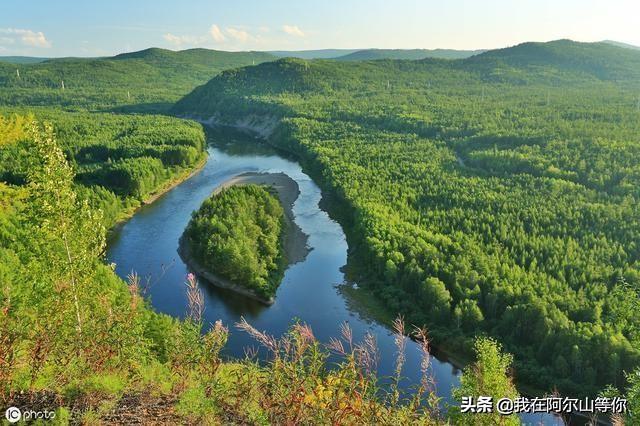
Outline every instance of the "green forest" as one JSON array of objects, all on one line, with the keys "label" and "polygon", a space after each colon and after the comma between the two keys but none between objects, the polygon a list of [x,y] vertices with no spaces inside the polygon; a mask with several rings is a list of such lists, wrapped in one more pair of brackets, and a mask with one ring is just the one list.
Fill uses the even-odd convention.
[{"label": "green forest", "polygon": [[[640,409],[640,317],[637,310],[640,285],[640,52],[607,44],[564,41],[525,44],[460,59],[362,60],[349,61],[281,59],[259,52],[222,52],[199,49],[177,52],[155,49],[99,59],[55,59],[26,64],[0,63],[0,400],[17,404],[27,401],[36,408],[56,406],[58,423],[108,423],[124,407],[143,410],[165,423],[302,424],[518,424],[518,418],[461,413],[455,406],[443,411],[429,373],[430,343],[469,358],[454,399],[468,396],[516,397],[516,385],[538,395],[554,391],[573,396],[627,395],[631,416]],[[204,296],[194,276],[185,278],[190,311],[182,321],[153,311],[135,272],[124,282],[104,258],[106,234],[143,204],[199,169],[207,159],[204,127],[189,118],[212,118],[231,124],[244,117],[279,123],[266,142],[295,156],[328,196],[329,210],[347,232],[350,275],[399,319],[392,324],[398,346],[395,378],[382,385],[371,366],[375,355],[371,335],[355,343],[347,325],[329,342],[319,342],[309,327],[292,319],[290,331],[279,338],[263,333],[242,320],[236,332],[247,332],[268,355],[266,362],[220,356],[230,331],[219,322],[211,326],[203,322]],[[282,276],[282,207],[263,187],[232,187],[206,201],[186,231],[212,268],[272,296]],[[403,344],[409,336],[421,343],[423,377],[410,398],[398,391],[404,361]]]},{"label": "green forest", "polygon": [[[117,114],[89,112],[66,112],[51,108],[31,108],[11,109],[0,106],[0,112],[4,113],[7,122],[18,124],[26,121],[26,114],[17,115],[15,111],[29,111],[33,120],[51,122],[59,144],[75,173],[76,190],[86,198],[92,207],[101,210],[105,226],[109,228],[128,215],[154,193],[189,173],[206,159],[205,136],[202,127],[194,122],[163,116]],[[19,186],[26,184],[31,165],[29,141],[17,139],[15,143],[0,145],[0,179],[6,183]]]},{"label": "green forest", "polygon": [[[280,424],[291,421],[296,423],[403,424],[445,425],[448,417],[461,424],[518,424],[518,419],[490,413],[478,417],[453,410],[446,417],[441,414],[426,366],[422,383],[410,400],[399,399],[398,385],[403,364],[407,333],[422,339],[423,365],[429,365],[430,350],[424,329],[406,330],[401,319],[395,325],[398,354],[396,380],[389,388],[378,385],[372,362],[376,355],[372,336],[366,335],[362,342],[355,341],[346,323],[329,345],[318,342],[309,326],[295,321],[287,333],[277,338],[261,332],[242,319],[236,326],[239,332],[247,332],[270,356],[265,364],[252,359],[228,360],[220,356],[230,330],[219,321],[210,327],[203,322],[203,294],[192,274],[185,281],[190,308],[184,321],[153,312],[144,296],[142,279],[133,272],[125,284],[103,260],[106,229],[99,209],[91,208],[74,177],[74,170],[56,139],[52,125],[38,123],[27,115],[0,119],[0,134],[4,146],[23,142],[30,165],[24,185],[0,183],[0,277],[3,283],[0,304],[0,401],[13,405],[27,404],[35,410],[55,408],[53,424],[100,424],[115,421],[153,421],[168,424]],[[516,388],[507,373],[511,360],[497,341],[480,337],[476,343],[477,361],[465,371],[460,395],[517,396]],[[278,202],[260,186],[227,189],[229,202],[247,202],[282,213]],[[329,354],[340,357],[328,365]]]},{"label": "green forest", "polygon": [[281,124],[268,142],[296,154],[324,189],[335,195],[335,213],[348,232],[357,281],[365,284],[394,313],[403,313],[412,324],[426,324],[438,343],[461,351],[471,347],[472,336],[485,333],[499,339],[515,356],[516,380],[542,390],[558,389],[571,394],[592,395],[608,385],[625,387],[625,376],[640,365],[640,317],[636,314],[640,279],[640,218],[639,214],[640,152],[640,53],[602,43],[580,43],[562,40],[549,43],[528,43],[455,61],[442,60],[337,62],[284,59],[254,67],[224,72],[177,103],[172,112],[179,114],[215,115],[232,122],[236,116],[277,117]]},{"label": "green forest", "polygon": [[13,106],[34,105],[45,106],[56,105],[69,109],[111,109],[118,105],[123,108],[130,107],[139,110],[150,109],[154,111],[165,109],[196,86],[204,83],[222,70],[255,64],[276,59],[271,54],[260,52],[228,52],[203,49],[191,49],[176,52],[164,49],[152,48],[141,51],[125,53],[113,57],[97,58],[57,58],[35,63],[16,64],[0,61],[0,104]]},{"label": "green forest", "polygon": [[286,263],[283,248],[285,225],[284,211],[277,197],[269,192],[269,188],[251,184],[226,188],[207,199],[193,215],[191,220],[185,231],[186,244],[195,260],[208,271],[248,288],[264,299],[272,299],[283,276]]}]

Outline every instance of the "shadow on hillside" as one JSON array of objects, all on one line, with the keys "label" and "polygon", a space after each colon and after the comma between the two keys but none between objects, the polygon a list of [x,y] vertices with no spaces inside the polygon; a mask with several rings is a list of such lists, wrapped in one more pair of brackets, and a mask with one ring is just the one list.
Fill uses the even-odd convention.
[{"label": "shadow on hillside", "polygon": [[143,103],[126,105],[122,105],[112,108],[108,110],[110,112],[128,114],[134,113],[145,114],[159,114],[168,115],[171,108],[174,104],[170,102],[152,102],[150,103]]}]

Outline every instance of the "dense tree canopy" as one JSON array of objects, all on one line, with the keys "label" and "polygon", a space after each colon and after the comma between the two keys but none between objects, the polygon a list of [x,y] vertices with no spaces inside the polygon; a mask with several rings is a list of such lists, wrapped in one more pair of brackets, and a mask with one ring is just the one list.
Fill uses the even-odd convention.
[{"label": "dense tree canopy", "polygon": [[176,52],[157,48],[121,54],[113,57],[97,58],[57,58],[36,63],[16,64],[0,61],[0,103],[13,106],[32,105],[58,105],[68,108],[107,108],[126,105],[133,106],[137,109],[145,108],[139,104],[153,104],[173,102],[196,86],[205,82],[222,70],[254,64],[275,59],[271,54],[260,52],[228,52],[203,49],[191,49]]},{"label": "dense tree canopy", "polygon": [[514,353],[518,379],[550,392],[555,387],[573,394],[592,394],[607,384],[623,386],[625,373],[640,365],[640,316],[634,307],[640,288],[640,166],[639,53],[599,43],[587,44],[561,41],[543,44],[526,44],[457,61],[436,60],[347,62],[283,60],[221,74],[177,103],[173,111],[234,122],[240,116],[251,116],[255,122],[277,117],[281,122],[270,142],[298,154],[311,174],[337,198],[335,212],[347,229],[351,246],[356,248],[350,259],[361,280],[395,312],[402,312],[415,324],[428,324],[438,340],[454,347],[480,332],[490,333]]},{"label": "dense tree canopy", "polygon": [[[76,112],[65,112],[49,108],[30,108],[37,118],[54,123],[54,131],[66,156],[73,165],[79,192],[89,199],[92,206],[103,210],[105,224],[108,228],[126,211],[137,206],[151,194],[201,164],[205,157],[205,137],[201,126],[193,122],[162,116],[138,115],[118,115],[102,113]],[[22,115],[12,115],[8,113],[0,118],[7,123],[4,140],[17,142],[0,144],[0,179],[9,184],[22,185],[26,182],[30,167],[28,140],[19,138],[28,116]]]},{"label": "dense tree canopy", "polygon": [[193,216],[185,232],[186,243],[192,256],[204,267],[215,274],[252,289],[260,296],[267,299],[273,297],[282,278],[286,263],[282,246],[285,229],[284,222],[284,211],[277,197],[273,195],[264,187],[253,184],[229,187],[207,199]]}]

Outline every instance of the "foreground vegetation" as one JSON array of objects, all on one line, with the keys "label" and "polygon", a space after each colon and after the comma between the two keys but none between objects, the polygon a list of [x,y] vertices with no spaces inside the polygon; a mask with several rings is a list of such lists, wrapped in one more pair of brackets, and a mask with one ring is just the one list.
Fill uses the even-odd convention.
[{"label": "foreground vegetation", "polygon": [[268,189],[262,186],[251,184],[226,188],[204,201],[199,210],[194,212],[183,237],[190,254],[202,267],[216,275],[247,288],[265,301],[273,298],[283,276],[286,263],[284,258],[283,243],[285,228],[285,220],[284,211],[277,197],[270,193]]},{"label": "foreground vegetation", "polygon": [[404,314],[412,324],[427,324],[437,342],[453,350],[468,351],[475,335],[486,333],[496,337],[514,354],[518,381],[544,392],[556,388],[569,395],[594,395],[608,384],[623,389],[626,376],[640,365],[640,317],[637,310],[640,285],[640,138],[640,112],[636,95],[640,92],[640,53],[601,43],[583,44],[564,40],[550,43],[529,43],[456,61],[437,60],[349,62],[281,60],[222,74],[177,103],[173,111],[235,123],[239,117],[250,117],[255,123],[276,119],[281,123],[269,142],[298,155],[307,169],[334,199],[334,212],[347,230],[350,246],[356,248],[349,258],[358,279],[382,300],[391,312]]},{"label": "foreground vegetation", "polygon": [[[190,303],[189,316],[183,322],[151,311],[143,298],[140,280],[134,275],[124,284],[101,259],[106,234],[98,210],[89,208],[88,202],[76,193],[73,172],[56,142],[51,127],[32,124],[22,131],[15,121],[0,121],[0,134],[6,144],[19,140],[26,144],[31,166],[24,186],[0,184],[0,275],[3,285],[0,295],[0,398],[4,406],[14,405],[35,410],[56,409],[56,423],[143,422],[226,424],[281,424],[286,422],[322,424],[444,424],[447,416],[438,410],[429,365],[429,348],[426,332],[417,329],[414,335],[422,341],[422,380],[409,398],[397,386],[402,373],[407,331],[400,320],[396,322],[398,358],[391,386],[379,387],[375,375],[376,343],[371,335],[356,343],[348,326],[343,326],[340,337],[325,347],[316,340],[310,327],[296,323],[281,340],[262,333],[243,320],[237,326],[241,331],[250,333],[270,354],[267,363],[258,363],[253,359],[225,361],[218,356],[228,337],[228,330],[219,322],[210,327],[202,323],[203,295],[193,276],[188,276],[186,289]],[[478,364],[465,372],[461,392],[465,395],[513,396],[515,391],[506,371],[509,358],[501,354],[499,344],[489,339],[478,340]],[[451,415],[461,424],[511,424],[516,419],[468,415],[453,411]],[[335,357],[329,362],[329,350]]]}]

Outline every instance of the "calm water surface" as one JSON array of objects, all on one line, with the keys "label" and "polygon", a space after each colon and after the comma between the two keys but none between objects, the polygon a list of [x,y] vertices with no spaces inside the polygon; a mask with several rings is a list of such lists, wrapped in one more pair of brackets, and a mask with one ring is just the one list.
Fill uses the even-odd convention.
[{"label": "calm water surface", "polygon": [[[277,292],[275,304],[268,307],[232,292],[202,283],[205,295],[204,320],[208,325],[220,319],[230,328],[231,334],[225,350],[228,356],[243,357],[247,348],[258,346],[246,334],[233,328],[233,324],[243,316],[255,327],[276,336],[286,332],[295,318],[310,325],[318,339],[324,342],[338,335],[340,323],[346,322],[350,325],[358,341],[368,331],[376,337],[380,352],[379,373],[384,377],[392,374],[395,355],[393,336],[387,328],[360,315],[352,304],[348,304],[338,287],[345,284],[345,277],[341,269],[347,261],[347,243],[340,225],[331,219],[319,206],[321,192],[317,185],[304,173],[297,162],[284,158],[273,150],[248,137],[229,132],[216,134],[209,150],[209,160],[201,172],[173,189],[152,204],[143,207],[127,222],[114,233],[109,243],[107,256],[110,262],[116,263],[116,272],[124,279],[130,272],[136,272],[149,283],[148,295],[156,311],[183,318],[187,308],[184,282],[188,269],[177,253],[178,241],[192,214],[219,184],[243,172],[284,172],[299,184],[300,194],[293,208],[296,222],[309,237],[310,252],[304,261],[289,267]],[[432,368],[436,381],[438,394],[449,402],[451,387],[458,384],[460,371],[448,362],[432,357]],[[405,386],[416,385],[420,380],[420,350],[416,343],[409,341],[407,345],[407,360],[403,375],[407,378]],[[535,415],[522,419],[528,424],[561,424],[555,417]]]}]

